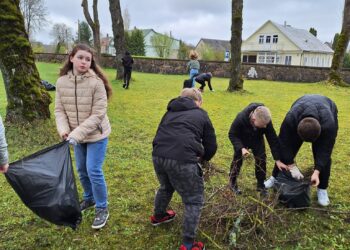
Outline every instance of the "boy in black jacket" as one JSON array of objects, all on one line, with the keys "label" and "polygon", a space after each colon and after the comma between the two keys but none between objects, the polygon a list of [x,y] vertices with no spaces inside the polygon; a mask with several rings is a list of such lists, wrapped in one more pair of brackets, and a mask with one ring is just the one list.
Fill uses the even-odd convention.
[{"label": "boy in black jacket", "polygon": [[242,194],[237,184],[237,180],[243,161],[243,157],[247,157],[250,153],[247,149],[251,149],[255,159],[255,174],[257,181],[257,191],[260,191],[264,197],[267,193],[264,185],[264,181],[266,177],[266,159],[265,144],[263,135],[265,134],[271,149],[272,155],[278,166],[286,166],[280,161],[279,146],[278,139],[271,120],[271,115],[269,109],[260,103],[251,103],[242,111],[236,117],[231,126],[229,133],[229,138],[234,147],[234,153],[233,160],[231,164],[230,175],[230,184],[233,191],[237,194]]},{"label": "boy in black jacket", "polygon": [[[287,171],[296,167],[294,160],[301,146],[304,141],[312,143],[312,148],[314,159],[314,171],[310,181],[319,188],[317,190],[318,202],[321,206],[327,206],[330,202],[328,196],[327,190],[331,166],[331,156],[337,135],[338,127],[337,108],[335,103],[327,97],[319,95],[304,95],[295,101],[290,109],[281,125],[279,137],[281,148],[281,160],[287,165]],[[280,168],[275,166],[272,177],[264,183],[268,189],[273,186]]]},{"label": "boy in black jacket", "polygon": [[198,75],[197,75],[194,77],[195,81],[201,84],[201,87],[199,89],[202,93],[204,90],[205,85],[206,87],[206,81],[208,82],[208,86],[210,90],[210,91],[214,91],[214,89],[212,87],[211,83],[212,73],[210,72],[206,73],[202,73]]},{"label": "boy in black jacket", "polygon": [[134,62],[134,61],[131,55],[130,56],[130,52],[126,51],[125,54],[122,59],[122,64],[124,68],[124,73],[123,77],[124,81],[123,88],[128,89],[131,77],[132,70],[132,66]]},{"label": "boy in black jacket", "polygon": [[170,101],[168,105],[167,110],[160,123],[155,137],[153,143],[153,162],[156,174],[160,183],[160,187],[156,194],[154,214],[151,218],[151,223],[155,226],[164,223],[172,221],[176,215],[173,210],[166,210],[169,203],[175,190],[179,193],[185,206],[183,225],[183,243],[179,249],[183,250],[196,249],[200,250],[204,249],[203,243],[194,241],[196,231],[204,201],[204,184],[202,174],[202,170],[199,161],[204,160],[209,161],[216,154],[217,146],[215,132],[207,113],[201,108],[202,102],[202,98],[201,94],[197,89],[191,88],[186,88],[181,91],[181,96]]}]

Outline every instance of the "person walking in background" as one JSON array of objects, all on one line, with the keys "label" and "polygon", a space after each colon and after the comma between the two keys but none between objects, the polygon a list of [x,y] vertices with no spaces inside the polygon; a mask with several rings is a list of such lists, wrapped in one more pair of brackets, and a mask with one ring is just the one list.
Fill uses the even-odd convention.
[{"label": "person walking in background", "polygon": [[176,213],[172,210],[166,210],[175,190],[179,193],[185,206],[183,222],[183,243],[180,247],[180,250],[188,250],[193,249],[200,250],[205,249],[203,243],[194,241],[202,207],[204,202],[204,185],[202,169],[199,163],[202,159],[208,161],[216,154],[217,146],[215,132],[207,113],[201,108],[202,102],[202,98],[201,94],[197,89],[191,88],[186,88],[181,91],[181,96],[170,101],[168,105],[167,110],[160,123],[155,137],[153,141],[153,162],[155,171],[159,180],[160,186],[156,194],[154,205],[154,214],[151,218],[151,224],[155,226],[174,220]]},{"label": "person walking in background", "polygon": [[266,197],[267,193],[264,183],[266,176],[266,152],[264,138],[263,136],[265,135],[269,144],[274,159],[278,166],[286,167],[280,160],[280,149],[277,136],[272,123],[270,110],[261,103],[251,103],[242,111],[237,115],[233,122],[229,131],[229,138],[234,148],[234,154],[230,171],[230,182],[231,188],[235,194],[241,194],[241,191],[238,187],[237,182],[237,178],[240,172],[241,167],[243,163],[243,158],[248,156],[251,153],[247,150],[251,148],[255,159],[255,174],[257,181],[257,189],[261,194],[261,195]]},{"label": "person walking in background", "polygon": [[288,166],[284,167],[275,166],[271,177],[265,182],[265,186],[269,188],[273,187],[279,171],[283,169],[289,170],[294,178],[298,179],[302,179],[303,177],[295,163],[295,158],[304,141],[312,143],[312,149],[314,161],[314,170],[311,178],[311,182],[317,189],[318,203],[322,206],[328,206],[330,203],[327,191],[331,168],[331,156],[337,135],[338,127],[337,107],[335,103],[327,97],[320,95],[305,95],[296,100],[287,114],[281,125],[279,138],[281,149],[281,161]]},{"label": "person walking in background", "polygon": [[107,114],[107,99],[112,95],[112,89],[106,77],[95,61],[92,49],[86,45],[82,44],[77,44],[69,55],[68,59],[60,71],[60,76],[56,84],[56,91],[55,112],[57,129],[61,138],[68,141],[74,146],[74,151],[77,170],[84,192],[83,199],[80,205],[82,211],[88,208],[95,206],[95,218],[91,228],[97,229],[102,228],[106,223],[109,216],[108,210],[107,189],[102,167],[106,154],[108,140],[108,136],[111,132],[111,128]]},{"label": "person walking in background", "polygon": [[204,88],[206,85],[206,81],[208,82],[208,86],[210,90],[210,91],[214,92],[214,88],[213,90],[211,83],[212,73],[210,72],[206,73],[202,73],[194,77],[194,80],[202,85],[201,86],[199,89],[201,92],[204,92]]},{"label": "person walking in background", "polygon": [[9,161],[8,154],[7,146],[5,134],[5,129],[2,120],[1,115],[0,117],[0,173],[6,173],[8,169],[9,165]]},{"label": "person walking in background", "polygon": [[200,66],[200,64],[198,60],[198,54],[195,50],[191,50],[189,54],[190,60],[187,64],[187,70],[189,70],[189,76],[192,81],[192,87],[195,87],[194,75],[195,76],[199,74]]},{"label": "person walking in background", "polygon": [[124,68],[124,72],[123,79],[124,79],[123,88],[127,89],[129,88],[129,84],[131,79],[132,70],[132,66],[134,62],[134,61],[131,55],[130,56],[130,52],[126,51],[125,54],[122,59],[122,64]]}]

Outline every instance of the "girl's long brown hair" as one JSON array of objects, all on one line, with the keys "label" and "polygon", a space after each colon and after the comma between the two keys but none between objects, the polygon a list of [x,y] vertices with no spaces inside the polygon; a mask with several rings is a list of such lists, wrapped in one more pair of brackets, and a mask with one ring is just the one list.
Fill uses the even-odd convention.
[{"label": "girl's long brown hair", "polygon": [[91,68],[103,82],[104,84],[108,99],[111,97],[112,93],[112,89],[110,84],[107,78],[100,67],[99,67],[94,59],[94,50],[87,45],[83,44],[77,44],[72,50],[70,54],[68,55],[68,59],[60,70],[60,76],[66,75],[69,71],[73,69],[73,64],[70,60],[71,57],[74,57],[77,52],[77,51],[82,50],[89,52],[92,56],[91,61]]}]

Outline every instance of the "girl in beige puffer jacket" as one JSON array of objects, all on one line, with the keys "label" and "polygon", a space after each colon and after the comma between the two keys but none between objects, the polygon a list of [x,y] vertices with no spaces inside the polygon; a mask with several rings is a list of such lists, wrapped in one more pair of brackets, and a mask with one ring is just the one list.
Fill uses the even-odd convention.
[{"label": "girl in beige puffer jacket", "polygon": [[95,218],[91,228],[97,229],[102,228],[106,223],[109,215],[107,205],[107,187],[102,168],[106,153],[108,137],[111,131],[111,127],[107,115],[107,100],[111,95],[112,91],[109,83],[102,71],[95,61],[92,49],[86,45],[80,44],[74,47],[62,69],[60,71],[60,77],[57,81],[56,86],[56,92],[55,111],[57,130],[62,139],[69,141],[70,144],[74,145],[74,152],[76,161],[76,165],[80,180],[84,190],[83,199],[80,205],[82,211],[95,205],[96,211]]}]

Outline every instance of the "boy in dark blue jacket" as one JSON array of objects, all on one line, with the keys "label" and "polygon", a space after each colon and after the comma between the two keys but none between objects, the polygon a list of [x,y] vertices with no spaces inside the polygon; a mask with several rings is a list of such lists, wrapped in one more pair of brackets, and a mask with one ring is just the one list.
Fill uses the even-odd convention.
[{"label": "boy in dark blue jacket", "polygon": [[237,115],[231,126],[229,133],[229,138],[234,148],[234,153],[233,160],[231,164],[230,175],[230,184],[234,193],[241,194],[241,192],[237,184],[237,179],[243,162],[243,158],[249,155],[251,153],[247,149],[251,149],[255,159],[255,174],[257,181],[257,191],[260,191],[263,197],[267,194],[264,184],[266,176],[266,154],[264,138],[263,136],[265,135],[270,146],[273,157],[277,165],[281,166],[285,166],[280,160],[280,150],[277,136],[272,123],[269,109],[261,103],[251,103],[242,111]]},{"label": "boy in dark blue jacket", "polygon": [[[327,206],[330,202],[328,196],[327,190],[331,167],[331,156],[338,130],[338,120],[337,115],[338,111],[335,103],[327,97],[319,95],[304,95],[295,101],[290,109],[281,125],[279,139],[281,150],[281,158],[282,162],[288,165],[286,169],[296,168],[294,160],[300,148],[304,141],[312,143],[312,150],[314,158],[314,171],[311,178],[313,185],[318,187],[317,191],[318,203],[322,206]],[[283,170],[275,165],[272,176],[269,180],[265,182],[265,186],[269,188],[273,186],[279,170]]]},{"label": "boy in dark blue jacket", "polygon": [[195,81],[201,84],[201,87],[198,89],[202,92],[204,92],[204,88],[206,85],[205,81],[206,82],[208,82],[208,86],[210,90],[210,91],[214,91],[214,89],[212,87],[211,83],[212,73],[210,72],[206,73],[204,73],[197,75],[194,77]]},{"label": "boy in dark blue jacket", "polygon": [[209,161],[216,154],[217,146],[215,132],[207,113],[201,108],[202,102],[202,98],[201,94],[197,89],[191,88],[186,88],[181,91],[181,96],[170,101],[168,105],[167,110],[160,123],[155,137],[153,143],[153,162],[156,174],[160,183],[160,187],[156,194],[154,214],[151,218],[151,223],[155,226],[172,221],[176,215],[173,210],[166,210],[175,190],[179,193],[185,206],[183,225],[183,243],[179,249],[183,250],[196,249],[200,250],[204,249],[203,243],[194,241],[197,227],[199,222],[200,214],[204,201],[204,183],[202,175],[202,170],[199,161],[204,160]]}]

